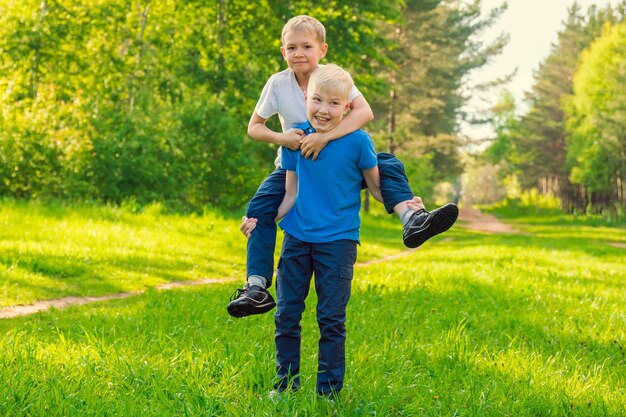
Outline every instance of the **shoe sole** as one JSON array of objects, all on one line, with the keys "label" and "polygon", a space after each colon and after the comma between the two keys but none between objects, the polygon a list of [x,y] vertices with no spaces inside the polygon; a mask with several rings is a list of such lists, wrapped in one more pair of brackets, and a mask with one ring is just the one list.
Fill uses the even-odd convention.
[{"label": "shoe sole", "polygon": [[271,310],[276,306],[275,302],[269,303],[257,306],[246,305],[232,304],[232,303],[227,306],[227,310],[230,315],[234,317],[239,318],[257,314],[262,314]]},{"label": "shoe sole", "polygon": [[404,239],[404,245],[410,248],[416,248],[422,245],[427,240],[436,235],[447,231],[455,222],[457,220],[459,211],[457,206],[451,203],[449,203],[432,212],[433,218],[431,222],[425,230],[411,235]]}]

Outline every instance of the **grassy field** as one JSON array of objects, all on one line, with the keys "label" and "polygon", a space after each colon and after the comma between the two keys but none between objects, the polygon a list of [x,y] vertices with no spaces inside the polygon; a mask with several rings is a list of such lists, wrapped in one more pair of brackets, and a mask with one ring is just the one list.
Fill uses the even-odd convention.
[{"label": "grassy field", "polygon": [[[230,278],[243,283],[245,275],[245,240],[238,230],[240,216],[207,211],[201,215],[164,215],[158,205],[148,207],[138,212],[132,207],[121,207],[45,205],[10,201],[0,202],[0,308],[17,304],[77,295],[93,296],[146,289],[163,283],[211,278]],[[397,222],[390,222],[384,218],[372,218],[372,226],[364,231],[369,243],[360,253],[360,260],[366,260],[399,252],[403,249],[398,237],[401,232]]]},{"label": "grassy field", "polygon": [[[309,298],[303,322],[303,390],[277,399],[267,397],[274,377],[273,318],[271,314],[234,320],[224,310],[230,293],[241,283],[245,267],[245,241],[238,233],[238,216],[209,212],[195,216],[165,215],[155,205],[139,212],[127,207],[41,205],[33,203],[1,202],[0,207],[0,307],[72,295],[98,295],[143,289],[147,292],[134,297],[0,321],[0,416],[529,416],[626,416],[626,249],[611,244],[626,244],[626,230],[560,217],[528,217],[506,220],[525,234],[490,235],[457,227],[403,257],[371,263],[366,262],[402,252],[397,221],[367,215],[348,315],[347,369],[346,387],[339,402],[331,403],[314,395],[318,329],[314,318],[315,294]],[[161,283],[204,278],[232,278],[233,282],[163,291],[149,289]]]}]

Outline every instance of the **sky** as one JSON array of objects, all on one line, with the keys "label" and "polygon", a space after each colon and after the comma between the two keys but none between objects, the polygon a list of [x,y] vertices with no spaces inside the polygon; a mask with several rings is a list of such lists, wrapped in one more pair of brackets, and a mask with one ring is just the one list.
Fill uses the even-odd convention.
[{"label": "sky", "polygon": [[[533,83],[533,72],[550,53],[552,44],[557,42],[557,33],[563,28],[563,23],[567,16],[567,9],[573,4],[575,0],[508,0],[508,9],[500,18],[496,24],[485,33],[485,39],[494,38],[501,33],[509,33],[510,39],[502,54],[484,67],[470,75],[470,84],[491,80],[511,74],[517,67],[517,72],[512,81],[505,87],[514,95],[517,104],[523,108],[524,91],[530,90]],[[585,14],[588,7],[594,4],[599,7],[604,7],[610,4],[615,5],[618,0],[577,0]],[[463,132],[475,138],[490,134],[490,129],[465,127]],[[482,0],[482,6],[486,12],[503,3],[503,0]],[[488,101],[497,100],[496,95]],[[475,105],[481,106],[480,102]]]}]

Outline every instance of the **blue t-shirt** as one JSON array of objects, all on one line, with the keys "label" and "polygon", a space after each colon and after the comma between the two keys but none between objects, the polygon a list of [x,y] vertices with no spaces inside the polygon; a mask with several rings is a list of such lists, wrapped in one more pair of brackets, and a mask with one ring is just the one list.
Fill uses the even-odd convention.
[{"label": "blue t-shirt", "polygon": [[[358,130],[339,139],[329,142],[316,159],[302,157],[300,150],[294,151],[283,147],[281,164],[284,169],[296,172],[298,179],[298,192],[294,206],[286,215],[279,225],[284,231],[302,241],[312,243],[322,243],[345,239],[359,241],[360,218],[362,171],[370,169],[377,165],[377,157],[371,137],[364,131]],[[298,128],[307,128],[309,133],[313,131],[309,124]]]}]

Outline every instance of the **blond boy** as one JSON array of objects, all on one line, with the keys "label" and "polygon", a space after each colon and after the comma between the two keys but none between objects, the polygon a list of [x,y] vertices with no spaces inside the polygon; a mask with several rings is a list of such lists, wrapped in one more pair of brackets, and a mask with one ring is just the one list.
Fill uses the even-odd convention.
[{"label": "blond boy", "polygon": [[[313,273],[318,300],[316,311],[320,334],[318,358],[317,392],[322,395],[338,394],[343,387],[345,371],[346,308],[351,292],[351,285],[359,240],[361,183],[364,178],[373,195],[381,201],[379,186],[380,180],[376,154],[372,140],[363,130],[357,130],[327,145],[325,151],[319,154],[316,161],[303,157],[300,152],[287,149],[282,152],[281,165],[286,171],[285,196],[279,208],[277,219],[284,218],[279,225],[285,232],[277,276],[277,311],[275,315],[275,338],[278,382],[275,388],[280,392],[288,388],[297,389],[300,383],[300,324]],[[319,133],[327,133],[338,127],[349,106],[349,98],[353,85],[350,74],[333,64],[317,68],[311,76],[306,96],[306,112],[309,124],[299,126],[304,131],[311,129]]]}]

